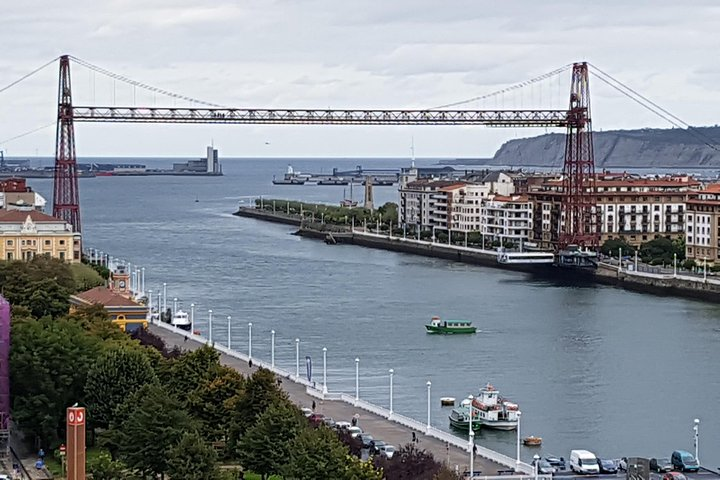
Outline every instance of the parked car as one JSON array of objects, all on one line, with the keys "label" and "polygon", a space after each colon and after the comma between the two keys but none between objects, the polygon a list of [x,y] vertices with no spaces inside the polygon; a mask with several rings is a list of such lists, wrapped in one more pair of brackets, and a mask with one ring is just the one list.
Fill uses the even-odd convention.
[{"label": "parked car", "polygon": [[601,473],[614,474],[618,472],[618,467],[614,460],[597,458],[597,463]]},{"label": "parked car", "polygon": [[[537,462],[538,466],[537,465],[537,470],[539,474],[547,475],[551,475],[557,472],[556,466],[554,467],[545,459],[539,459]],[[532,465],[534,466],[536,462],[534,459]]]},{"label": "parked car", "polygon": [[323,414],[317,413],[312,413],[308,418],[310,422],[311,423],[315,425],[322,423],[324,418],[325,418]]},{"label": "parked car", "polygon": [[680,471],[684,471],[697,472],[699,469],[699,464],[695,458],[692,454],[686,451],[681,450],[677,450],[672,453],[671,458],[671,462],[674,468]]},{"label": "parked car", "polygon": [[336,421],[334,427],[338,430],[347,430],[352,426],[350,422],[344,421]]},{"label": "parked car", "polygon": [[663,475],[662,480],[687,480],[686,476],[679,472],[668,472]]},{"label": "parked car", "polygon": [[367,433],[362,433],[357,436],[358,439],[359,437],[362,442],[363,446],[363,448],[369,448],[372,442],[374,442],[374,437],[371,435]]},{"label": "parked car", "polygon": [[564,457],[558,457],[550,455],[551,456],[546,456],[545,459],[551,466],[557,468],[559,472],[560,470],[564,470],[567,468],[566,463]]},{"label": "parked car", "polygon": [[324,417],[322,420],[322,421],[326,426],[330,428],[334,428],[335,426],[335,420],[330,417]]},{"label": "parked car", "polygon": [[309,417],[313,414],[313,410],[309,408],[305,407],[304,406],[301,410],[305,417]]},{"label": "parked car", "polygon": [[372,454],[379,454],[381,450],[379,450],[387,444],[384,441],[375,439],[377,440],[373,440],[372,445]]},{"label": "parked car", "polygon": [[364,432],[362,430],[360,427],[354,426],[352,426],[347,429],[350,433],[352,438],[355,438]]},{"label": "parked car", "polygon": [[651,458],[649,465],[651,470],[660,473],[673,471],[673,465],[669,458],[665,457],[660,458]]},{"label": "parked car", "polygon": [[391,459],[393,456],[395,452],[395,448],[393,445],[385,444],[379,448],[380,452],[380,454],[385,456],[386,458]]},{"label": "parked car", "polygon": [[616,462],[620,471],[627,471],[627,457],[623,457],[619,459]]}]

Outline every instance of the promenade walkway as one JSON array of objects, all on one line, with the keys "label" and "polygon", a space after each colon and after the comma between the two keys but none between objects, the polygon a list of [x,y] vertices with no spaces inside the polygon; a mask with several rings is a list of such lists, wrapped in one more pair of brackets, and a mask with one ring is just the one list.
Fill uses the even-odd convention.
[{"label": "promenade walkway", "polygon": [[[348,421],[355,415],[359,415],[358,426],[376,438],[399,447],[411,442],[414,431],[419,441],[418,447],[431,452],[438,461],[444,462],[453,469],[463,472],[469,469],[469,454],[467,450],[419,431],[343,401],[340,394],[329,394],[321,401],[322,392],[312,390],[302,383],[296,381],[289,375],[282,379],[282,387],[289,395],[291,400],[299,406],[309,408],[315,400],[316,411],[334,419]],[[169,347],[175,346],[187,350],[194,350],[203,345],[204,339],[189,334],[187,342],[184,335],[173,330],[171,326],[154,324],[149,327],[151,332],[161,337]],[[475,456],[474,471],[489,476],[495,476],[500,471],[507,471],[515,461],[506,457],[504,464],[483,457],[479,454]],[[219,344],[216,348],[221,354],[221,362],[239,371],[244,375],[250,375],[262,362],[253,358],[252,370],[241,354],[230,355]],[[527,470],[527,465],[522,463],[522,468]],[[437,431],[436,435],[446,433]],[[485,449],[478,445],[479,451]],[[328,397],[337,398],[329,401]],[[491,453],[503,457],[495,452]]]}]

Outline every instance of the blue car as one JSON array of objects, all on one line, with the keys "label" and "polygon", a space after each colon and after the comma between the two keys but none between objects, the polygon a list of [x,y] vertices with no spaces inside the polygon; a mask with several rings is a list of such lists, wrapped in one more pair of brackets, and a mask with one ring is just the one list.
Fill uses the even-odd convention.
[{"label": "blue car", "polygon": [[680,471],[697,472],[699,469],[699,463],[692,454],[686,451],[681,450],[677,450],[672,453],[671,458],[671,462],[674,468]]}]

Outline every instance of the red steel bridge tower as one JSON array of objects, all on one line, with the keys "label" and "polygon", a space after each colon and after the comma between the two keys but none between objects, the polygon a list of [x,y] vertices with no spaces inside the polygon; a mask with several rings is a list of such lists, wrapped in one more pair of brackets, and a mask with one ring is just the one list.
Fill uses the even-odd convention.
[{"label": "red steel bridge tower", "polygon": [[[595,187],[595,174],[591,124],[588,67],[587,63],[574,63],[572,70],[572,81],[569,110],[538,109],[488,110],[417,109],[398,110],[358,109],[241,109],[212,106],[206,108],[122,107],[73,106],[72,102],[69,65],[70,57],[66,55],[60,58],[60,70],[55,177],[54,216],[62,218],[72,225],[75,231],[80,232],[80,219],[76,160],[73,122],[145,123],[268,124],[359,125],[482,125],[498,127],[565,127],[567,131],[563,176],[562,206],[556,250],[561,250],[570,245],[591,248],[597,247],[599,241]],[[77,59],[72,59],[84,66],[137,86],[149,87]]]},{"label": "red steel bridge tower", "polygon": [[68,55],[60,56],[60,70],[58,92],[58,107],[54,180],[53,216],[64,220],[72,226],[74,232],[81,232],[80,212],[78,186],[77,165],[73,119],[74,113],[73,109],[70,73],[70,59]]}]

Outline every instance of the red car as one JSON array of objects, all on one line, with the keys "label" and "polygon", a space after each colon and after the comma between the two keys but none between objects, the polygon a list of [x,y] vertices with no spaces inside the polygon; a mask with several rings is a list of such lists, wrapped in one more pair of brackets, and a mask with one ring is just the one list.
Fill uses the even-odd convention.
[{"label": "red car", "polygon": [[311,423],[316,425],[322,423],[325,417],[323,414],[317,413],[312,413],[308,418],[310,422]]},{"label": "red car", "polygon": [[668,472],[663,475],[662,480],[687,480],[687,478],[684,474],[677,472]]}]

